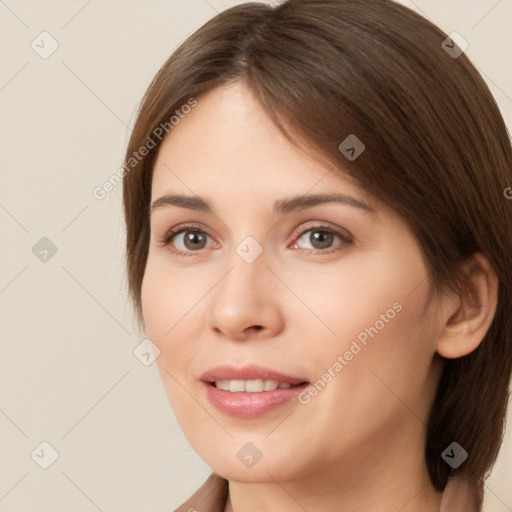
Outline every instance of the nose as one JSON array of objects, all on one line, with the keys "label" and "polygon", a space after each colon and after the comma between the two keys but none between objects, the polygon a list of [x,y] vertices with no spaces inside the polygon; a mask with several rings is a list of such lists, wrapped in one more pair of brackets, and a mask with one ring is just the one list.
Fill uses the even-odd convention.
[{"label": "nose", "polygon": [[279,281],[267,266],[268,262],[264,252],[254,261],[249,263],[235,253],[230,261],[230,268],[215,288],[209,299],[206,324],[218,335],[222,335],[227,339],[235,341],[246,341],[250,339],[263,339],[277,335],[283,328],[284,322],[279,296]]}]

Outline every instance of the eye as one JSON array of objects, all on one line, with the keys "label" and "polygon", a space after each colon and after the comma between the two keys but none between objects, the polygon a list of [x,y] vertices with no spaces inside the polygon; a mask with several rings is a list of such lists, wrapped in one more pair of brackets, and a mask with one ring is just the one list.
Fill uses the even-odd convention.
[{"label": "eye", "polygon": [[[335,229],[326,224],[321,223],[309,228],[300,228],[293,234],[299,237],[297,242],[293,243],[292,249],[302,249],[318,253],[329,253],[339,251],[352,241],[352,237],[347,231],[340,229]],[[336,242],[338,239],[338,243],[332,250],[331,248]]]},{"label": "eye", "polygon": [[172,251],[185,256],[192,255],[189,253],[197,252],[211,246],[207,244],[209,238],[211,238],[206,232],[195,225],[182,225],[169,231],[159,241],[161,246],[166,246],[170,245]]},{"label": "eye", "polygon": [[[296,230],[293,235],[297,241],[293,243],[292,249],[301,249],[310,253],[317,253],[326,254],[342,250],[346,245],[352,242],[352,237],[349,232],[341,228],[336,229],[327,224],[322,223],[307,228],[301,227]],[[208,239],[213,239],[204,230],[194,224],[181,225],[168,231],[159,241],[159,246],[170,246],[170,250],[175,253],[184,256],[192,256],[203,249],[210,248],[215,245],[214,243],[208,244]]]}]

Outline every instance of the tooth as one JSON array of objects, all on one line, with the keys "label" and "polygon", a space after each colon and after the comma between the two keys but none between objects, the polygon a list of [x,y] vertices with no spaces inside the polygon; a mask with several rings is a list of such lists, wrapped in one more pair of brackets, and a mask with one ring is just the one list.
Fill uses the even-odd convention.
[{"label": "tooth", "polygon": [[243,380],[233,380],[229,381],[229,391],[234,392],[243,392],[245,389],[245,381]]},{"label": "tooth", "polygon": [[292,384],[287,382],[280,382],[273,380],[264,380],[260,379],[246,380],[218,380],[213,384],[219,389],[234,392],[246,392],[257,393],[265,391],[272,391],[278,389],[288,389],[292,387]]},{"label": "tooth", "polygon": [[264,381],[260,379],[261,380],[249,380],[245,381],[245,391],[250,392],[262,392],[264,389]]},{"label": "tooth", "polygon": [[266,391],[270,391],[274,390],[278,388],[278,381],[270,380],[265,380],[264,385],[264,390]]},{"label": "tooth", "polygon": [[215,381],[215,386],[219,389],[225,390],[229,391],[229,381],[225,380],[219,380]]}]

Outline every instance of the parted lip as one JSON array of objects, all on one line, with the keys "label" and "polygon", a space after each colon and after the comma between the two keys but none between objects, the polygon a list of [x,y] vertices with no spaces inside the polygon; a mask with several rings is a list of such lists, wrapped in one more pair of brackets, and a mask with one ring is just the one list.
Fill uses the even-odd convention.
[{"label": "parted lip", "polygon": [[228,365],[221,365],[206,371],[201,377],[201,381],[208,383],[212,383],[218,380],[271,380],[288,383],[295,385],[309,382],[305,379],[291,376],[272,369],[267,368],[256,365],[250,365],[239,368]]}]

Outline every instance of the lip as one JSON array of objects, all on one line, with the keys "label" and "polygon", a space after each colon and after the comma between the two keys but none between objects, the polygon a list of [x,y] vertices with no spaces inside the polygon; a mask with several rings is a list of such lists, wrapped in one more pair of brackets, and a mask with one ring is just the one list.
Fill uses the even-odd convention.
[{"label": "lip", "polygon": [[207,371],[201,376],[201,380],[207,383],[211,383],[217,380],[274,380],[280,382],[287,382],[296,385],[307,381],[306,379],[294,377],[271,369],[255,365],[245,366],[241,368],[237,368],[227,365],[222,365]]},{"label": "lip", "polygon": [[[255,418],[263,416],[273,410],[295,399],[310,384],[304,379],[295,377],[270,369],[254,365],[247,366],[240,368],[224,365],[209,370],[202,375],[201,379],[203,388],[207,397],[212,405],[225,414],[232,416],[246,418]],[[272,391],[264,391],[259,393],[241,392],[232,392],[216,388],[214,384],[216,380],[260,380],[274,380],[280,382],[287,382],[296,386],[292,388],[284,389],[279,388]]]}]

